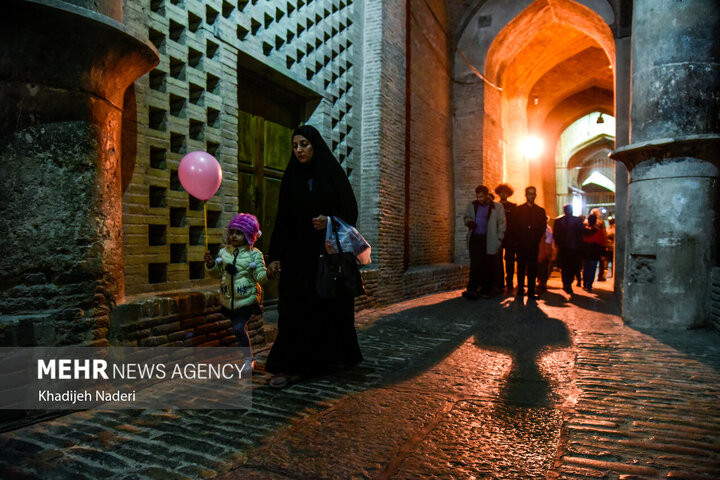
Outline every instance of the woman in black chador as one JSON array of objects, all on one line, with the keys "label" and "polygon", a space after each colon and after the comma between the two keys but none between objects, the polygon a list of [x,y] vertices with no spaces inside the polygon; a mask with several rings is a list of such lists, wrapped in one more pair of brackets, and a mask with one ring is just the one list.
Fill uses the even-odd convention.
[{"label": "woman in black chador", "polygon": [[336,367],[354,365],[362,360],[354,324],[354,302],[353,297],[327,300],[318,297],[315,290],[318,257],[323,252],[328,216],[336,216],[355,226],[358,215],[358,208],[351,186],[344,171],[317,130],[310,126],[302,126],[293,131],[292,144],[293,151],[281,184],[276,221],[269,248],[269,276],[280,273],[278,314],[278,335],[267,360],[266,370],[277,375],[271,379],[270,385],[281,388],[294,378],[320,373]]}]

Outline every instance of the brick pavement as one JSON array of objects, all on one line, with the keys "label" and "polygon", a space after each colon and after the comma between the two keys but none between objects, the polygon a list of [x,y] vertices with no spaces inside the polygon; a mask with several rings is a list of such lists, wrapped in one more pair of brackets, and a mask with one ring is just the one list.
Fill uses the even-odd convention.
[{"label": "brick pavement", "polygon": [[266,388],[259,374],[253,393],[253,408],[248,411],[84,411],[0,434],[0,478],[89,479],[217,478],[278,479],[321,478],[624,478],[720,478],[720,422],[717,417],[720,382],[720,338],[710,331],[641,332],[623,325],[607,290],[594,295],[580,294],[569,303],[558,288],[544,295],[537,308],[512,299],[466,302],[454,292],[433,295],[359,315],[360,338],[366,361],[355,370],[312,379],[279,392]]},{"label": "brick pavement", "polygon": [[563,479],[586,478],[635,478],[720,479],[720,337],[708,330],[674,331],[655,329],[640,331],[624,325],[616,316],[608,314],[604,304],[609,301],[610,294],[601,291],[596,300],[584,296],[565,321],[572,326],[576,349],[575,382],[579,395],[575,404],[566,411],[562,447],[552,477]]}]

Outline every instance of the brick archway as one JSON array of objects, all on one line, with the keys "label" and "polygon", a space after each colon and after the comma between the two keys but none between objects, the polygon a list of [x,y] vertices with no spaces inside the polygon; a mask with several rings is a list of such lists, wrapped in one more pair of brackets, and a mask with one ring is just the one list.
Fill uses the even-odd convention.
[{"label": "brick archway", "polygon": [[[537,186],[540,200],[550,208],[555,197],[554,170],[555,147],[563,126],[580,117],[590,108],[613,113],[613,97],[615,48],[611,30],[602,18],[590,9],[571,0],[536,0],[501,30],[489,48],[485,68],[486,77],[503,90],[485,84],[484,162],[502,162],[504,166],[503,178],[520,187],[531,184]],[[534,134],[544,139],[545,148],[542,156],[534,161],[527,160],[520,151],[519,142],[528,134]]]}]

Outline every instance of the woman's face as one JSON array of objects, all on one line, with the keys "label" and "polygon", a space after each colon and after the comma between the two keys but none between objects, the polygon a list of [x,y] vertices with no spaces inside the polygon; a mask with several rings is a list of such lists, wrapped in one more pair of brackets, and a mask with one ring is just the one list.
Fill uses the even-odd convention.
[{"label": "woman's face", "polygon": [[307,163],[312,159],[314,151],[312,145],[307,138],[301,135],[295,135],[292,140],[292,145],[294,153],[296,157],[300,163]]}]

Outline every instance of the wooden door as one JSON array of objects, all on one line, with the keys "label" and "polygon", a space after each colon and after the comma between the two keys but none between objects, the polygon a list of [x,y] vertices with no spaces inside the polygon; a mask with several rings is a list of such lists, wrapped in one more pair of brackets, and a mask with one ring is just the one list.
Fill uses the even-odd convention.
[{"label": "wooden door", "polygon": [[[305,101],[298,95],[253,72],[239,67],[238,73],[238,184],[239,210],[257,215],[263,234],[256,245],[267,257],[270,240],[275,222],[281,179],[291,154],[291,137],[293,129],[300,125],[305,109]],[[267,283],[265,290],[265,304],[272,303],[277,300],[277,281]]]},{"label": "wooden door", "polygon": [[[275,222],[281,179],[290,157],[292,129],[255,115],[240,110],[238,118],[239,124],[238,155],[238,185],[239,211],[253,214],[258,217],[262,233],[256,245],[267,257],[270,240]],[[265,289],[266,304],[277,298],[277,282],[269,282]]]}]

